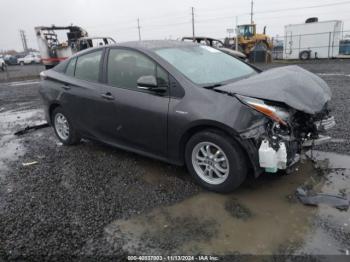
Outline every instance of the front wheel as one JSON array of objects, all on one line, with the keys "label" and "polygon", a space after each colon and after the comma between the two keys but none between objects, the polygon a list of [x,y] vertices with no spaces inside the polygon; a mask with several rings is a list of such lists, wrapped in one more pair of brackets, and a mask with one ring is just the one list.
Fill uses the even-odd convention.
[{"label": "front wheel", "polygon": [[70,145],[77,144],[80,140],[80,138],[68,114],[60,107],[58,107],[53,111],[51,119],[53,124],[54,130],[58,138],[62,143],[66,145]]},{"label": "front wheel", "polygon": [[209,190],[223,193],[232,191],[242,184],[247,175],[247,164],[241,147],[232,139],[223,133],[215,130],[209,130],[200,132],[191,137],[186,146],[185,155],[185,159],[188,170],[197,182],[202,186]]}]

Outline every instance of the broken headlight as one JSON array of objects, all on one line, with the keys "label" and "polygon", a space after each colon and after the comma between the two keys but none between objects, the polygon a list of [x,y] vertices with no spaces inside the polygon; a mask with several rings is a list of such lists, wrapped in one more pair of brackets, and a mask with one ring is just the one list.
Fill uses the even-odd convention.
[{"label": "broken headlight", "polygon": [[286,126],[287,124],[286,120],[287,121],[290,115],[288,111],[288,110],[278,106],[268,104],[263,100],[245,96],[239,95],[236,94],[236,97],[242,102],[252,108],[268,117],[274,121],[278,123]]}]

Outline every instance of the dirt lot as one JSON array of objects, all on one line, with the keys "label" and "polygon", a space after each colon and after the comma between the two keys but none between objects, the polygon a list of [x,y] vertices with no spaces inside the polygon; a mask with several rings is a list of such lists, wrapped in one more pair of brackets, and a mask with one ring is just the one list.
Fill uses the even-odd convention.
[{"label": "dirt lot", "polygon": [[[312,260],[324,259],[332,261],[334,257],[347,261],[350,250],[350,211],[341,211],[327,205],[316,207],[304,206],[295,197],[295,189],[301,185],[319,192],[350,196],[350,155],[350,124],[348,120],[350,113],[350,61],[331,60],[301,64],[305,68],[321,76],[330,86],[333,92],[332,108],[338,124],[330,133],[334,138],[330,144],[317,148],[312,153],[313,162],[306,156],[290,175],[263,175],[257,179],[250,179],[239,189],[231,194],[223,195],[206,192],[197,186],[188,175],[185,168],[176,167],[97,143],[84,140],[81,144],[71,147],[61,146],[50,127],[16,137],[13,133],[29,124],[38,124],[44,122],[37,81],[0,84],[0,257],[5,259],[25,257],[35,260],[44,258],[63,260],[72,258],[113,259],[125,260],[125,255],[219,255],[223,260],[230,261],[234,258],[226,255],[271,255],[263,258],[283,262],[289,255],[319,255]],[[285,64],[277,63],[270,65],[258,65],[264,69]],[[37,161],[28,167],[22,164]]]}]

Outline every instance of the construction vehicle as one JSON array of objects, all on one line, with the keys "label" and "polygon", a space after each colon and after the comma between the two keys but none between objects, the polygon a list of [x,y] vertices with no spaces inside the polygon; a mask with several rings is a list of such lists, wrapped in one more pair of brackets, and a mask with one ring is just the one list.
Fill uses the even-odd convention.
[{"label": "construction vehicle", "polygon": [[[75,53],[82,50],[93,47],[102,45],[106,45],[116,43],[111,37],[89,37],[87,31],[78,26],[53,26],[47,27],[45,26],[35,27],[35,31],[37,39],[38,45],[43,63],[47,69],[51,68],[60,62],[66,59]],[[64,35],[66,35],[66,39],[60,38]]]},{"label": "construction vehicle", "polygon": [[[252,24],[237,25],[237,33],[238,37],[237,37],[225,38],[224,44],[226,48],[237,49],[242,52],[249,57],[250,53],[256,48],[267,51],[272,50],[273,45],[270,37],[266,33],[266,26],[262,34],[256,34],[256,24],[252,23]],[[237,38],[238,38],[238,42],[236,42]]]}]

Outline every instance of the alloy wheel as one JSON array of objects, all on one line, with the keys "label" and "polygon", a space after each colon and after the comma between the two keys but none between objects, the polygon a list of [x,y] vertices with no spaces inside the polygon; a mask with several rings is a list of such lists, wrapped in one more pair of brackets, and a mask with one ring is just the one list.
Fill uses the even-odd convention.
[{"label": "alloy wheel", "polygon": [[63,140],[68,140],[69,136],[69,124],[67,119],[63,114],[59,113],[58,112],[55,116],[54,123],[55,129],[59,137]]},{"label": "alloy wheel", "polygon": [[200,178],[204,181],[208,183],[213,185],[217,185],[223,183],[227,178],[229,174],[229,162],[227,157],[224,151],[217,145],[211,142],[201,142],[194,147],[192,151],[192,164],[195,171]]}]

